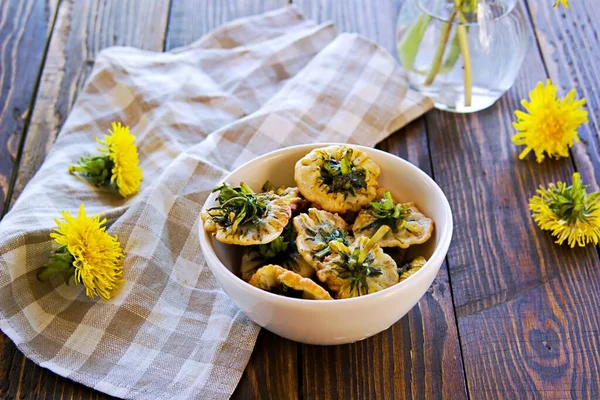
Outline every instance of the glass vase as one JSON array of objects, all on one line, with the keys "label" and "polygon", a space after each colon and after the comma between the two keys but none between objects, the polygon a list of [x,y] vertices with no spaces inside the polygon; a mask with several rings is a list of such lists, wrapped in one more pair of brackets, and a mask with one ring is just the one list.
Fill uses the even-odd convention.
[{"label": "glass vase", "polygon": [[432,98],[437,109],[463,113],[475,112],[491,106],[513,85],[525,55],[528,40],[525,16],[518,0],[405,0],[398,16],[397,27],[397,44],[399,60],[407,73],[411,87]]}]

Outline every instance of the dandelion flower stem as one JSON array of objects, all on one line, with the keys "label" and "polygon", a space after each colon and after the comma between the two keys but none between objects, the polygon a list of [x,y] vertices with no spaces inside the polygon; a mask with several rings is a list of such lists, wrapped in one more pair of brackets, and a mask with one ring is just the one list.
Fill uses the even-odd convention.
[{"label": "dandelion flower stem", "polygon": [[383,225],[376,232],[366,243],[362,249],[359,256],[358,262],[361,263],[365,260],[369,252],[390,230],[389,226]]},{"label": "dandelion flower stem", "polygon": [[[454,68],[461,54],[458,32],[456,31],[452,40],[449,46],[450,46],[439,72],[439,74],[445,74],[451,72]],[[467,34],[469,31],[469,26],[466,26]]]},{"label": "dandelion flower stem", "polygon": [[466,21],[466,19],[462,13],[460,13],[460,17],[463,24],[461,24],[457,25],[457,33],[462,56],[463,57],[464,75],[464,81],[465,99],[464,104],[466,107],[470,107],[472,102],[472,66],[469,48],[467,27],[463,25]]},{"label": "dandelion flower stem", "polygon": [[76,172],[87,172],[87,170],[84,166],[76,165],[69,165],[68,170],[68,172],[72,174]]},{"label": "dandelion flower stem", "polygon": [[331,248],[329,247],[325,247],[325,248],[321,250],[314,255],[317,259],[321,259],[330,254],[331,254]]},{"label": "dandelion flower stem", "polygon": [[432,64],[424,83],[425,86],[430,86],[433,82],[441,66],[446,46],[449,39],[450,33],[457,13],[455,9],[451,14],[448,21],[443,26],[441,30],[440,38]]},{"label": "dandelion flower stem", "polygon": [[406,71],[413,71],[414,62],[423,38],[425,32],[431,20],[431,16],[422,12],[415,22],[408,30],[406,34],[398,45],[398,51],[400,60],[401,60]]}]

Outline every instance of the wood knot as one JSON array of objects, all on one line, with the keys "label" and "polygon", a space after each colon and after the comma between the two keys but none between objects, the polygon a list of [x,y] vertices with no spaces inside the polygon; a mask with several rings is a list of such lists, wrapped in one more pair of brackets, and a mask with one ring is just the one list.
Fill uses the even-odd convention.
[{"label": "wood knot", "polygon": [[557,323],[550,323],[543,329],[534,328],[528,331],[526,344],[527,362],[529,366],[545,379],[553,380],[563,375],[569,369],[569,361],[565,349],[565,344],[559,333]]}]

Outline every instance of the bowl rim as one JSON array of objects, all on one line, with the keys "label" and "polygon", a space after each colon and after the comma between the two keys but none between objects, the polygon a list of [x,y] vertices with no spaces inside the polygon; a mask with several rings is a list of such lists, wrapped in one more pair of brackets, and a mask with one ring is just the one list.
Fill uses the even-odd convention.
[{"label": "bowl rim", "polygon": [[[439,232],[440,238],[432,254],[423,267],[403,281],[381,291],[347,299],[333,299],[336,301],[319,301],[308,299],[291,298],[275,294],[250,285],[226,267],[216,254],[211,242],[211,235],[205,231],[201,218],[198,229],[200,246],[207,265],[214,274],[213,268],[217,268],[222,272],[221,276],[231,280],[237,288],[267,301],[276,301],[298,306],[308,306],[331,307],[349,305],[358,302],[377,301],[377,299],[389,296],[405,287],[423,275],[427,269],[435,268],[434,264],[441,266],[446,256],[451,241],[453,230],[453,215],[447,198],[437,183],[420,168],[406,160],[394,154],[371,147],[347,143],[326,142],[297,145],[282,148],[263,154],[248,161],[236,168],[221,179],[219,183],[227,182],[232,175],[254,163],[264,158],[301,149],[307,149],[307,153],[317,148],[335,145],[343,145],[357,148],[363,151],[378,153],[385,157],[392,157],[422,178],[432,187],[441,200],[444,214],[446,219],[445,229]],[[211,192],[204,203],[201,210],[205,210],[215,194]],[[212,260],[213,266],[211,267],[208,257]],[[434,220],[437,229],[438,225]]]}]

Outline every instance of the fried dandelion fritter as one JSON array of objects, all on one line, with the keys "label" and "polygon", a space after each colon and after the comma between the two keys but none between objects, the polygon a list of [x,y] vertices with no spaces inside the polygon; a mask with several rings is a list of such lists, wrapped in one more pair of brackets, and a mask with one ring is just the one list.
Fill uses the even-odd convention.
[{"label": "fried dandelion fritter", "polygon": [[333,253],[321,262],[317,262],[317,276],[335,295],[339,299],[356,297],[379,291],[394,285],[398,282],[397,264],[389,255],[385,254],[377,243],[391,229],[383,225],[372,238],[362,237],[349,246],[336,241],[328,243]]},{"label": "fried dandelion fritter", "polygon": [[299,252],[310,265],[315,266],[315,262],[322,259],[331,253],[330,247],[328,246],[331,241],[338,241],[347,245],[350,239],[348,236],[348,226],[344,220],[336,214],[314,208],[310,208],[307,213],[300,214],[293,219],[293,224],[297,234],[296,244]]},{"label": "fried dandelion fritter", "polygon": [[[405,263],[406,254],[415,253],[417,249],[408,247],[426,242],[432,235],[435,223],[410,202],[396,202],[388,190],[379,187],[380,167],[364,152],[350,145],[333,145],[313,150],[296,162],[294,170],[295,186],[276,186],[267,180],[258,194],[242,181],[238,188],[225,183],[215,188],[217,205],[200,212],[204,229],[222,243],[243,246],[238,276],[253,286],[272,293],[292,298],[322,300],[342,299],[368,295],[388,288],[410,277],[426,264],[427,260],[419,256]],[[274,178],[279,181],[287,177],[285,173]]]},{"label": "fried dandelion fritter", "polygon": [[308,207],[309,202],[303,198],[298,187],[290,187],[284,186],[276,188],[268,181],[262,186],[262,191],[266,193],[273,193],[283,199],[289,204],[291,208],[292,214],[299,212]]},{"label": "fried dandelion fritter", "polygon": [[398,268],[399,280],[400,282],[406,279],[414,274],[426,264],[427,260],[424,257],[420,256]]},{"label": "fried dandelion fritter", "polygon": [[385,235],[379,244],[382,247],[396,247],[407,248],[412,245],[424,243],[431,237],[433,230],[433,221],[422,214],[416,206],[412,203],[395,203],[389,191],[386,191],[384,196],[378,202],[371,202],[367,208],[361,210],[354,223],[352,229],[354,234],[357,238],[364,237],[370,237],[382,226],[386,226],[390,227],[390,231]]},{"label": "fried dandelion fritter", "polygon": [[242,182],[239,188],[235,188],[226,183],[214,189],[213,192],[219,192],[217,199],[219,205],[202,211],[201,216],[206,231],[212,233],[218,241],[229,244],[244,245],[254,245],[268,243],[276,239],[282,232],[291,217],[291,211],[290,200],[271,193],[254,193],[247,185]]},{"label": "fried dandelion fritter", "polygon": [[262,267],[255,272],[250,279],[248,283],[263,290],[289,297],[318,300],[331,300],[332,298],[327,291],[310,279],[301,276],[291,271],[289,271],[277,265],[270,264]]},{"label": "fried dandelion fritter", "polygon": [[334,145],[314,150],[297,162],[295,168],[295,180],[302,195],[317,207],[330,212],[344,213],[348,211],[357,211],[375,198],[378,185],[377,180],[380,174],[380,168],[362,151],[349,146]]},{"label": "fried dandelion fritter", "polygon": [[290,221],[280,236],[271,242],[265,244],[250,246],[245,246],[241,262],[241,274],[243,279],[248,281],[253,274],[261,267],[270,264],[275,264],[281,266],[286,269],[297,273],[303,277],[311,277],[315,274],[315,270],[312,265],[308,263],[298,251],[296,244],[296,233]]},{"label": "fried dandelion fritter", "polygon": [[301,277],[300,275],[290,271],[280,274],[279,276],[278,281],[286,288],[290,288],[286,291],[290,292],[290,289],[297,292],[302,292],[298,294],[300,298],[318,300],[334,300],[326,290],[310,279]]}]

